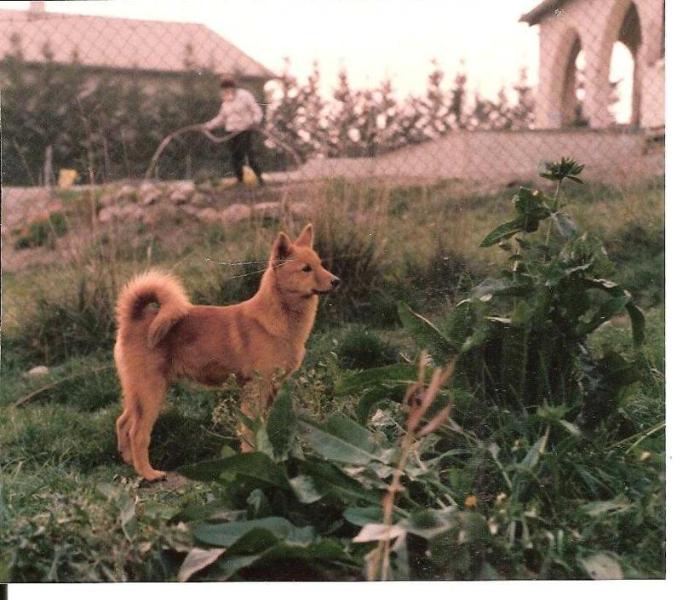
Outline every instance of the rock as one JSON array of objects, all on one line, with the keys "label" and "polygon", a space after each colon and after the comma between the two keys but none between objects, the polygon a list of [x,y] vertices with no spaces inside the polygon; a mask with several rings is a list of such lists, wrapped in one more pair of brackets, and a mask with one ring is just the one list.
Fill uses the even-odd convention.
[{"label": "rock", "polygon": [[123,185],[118,191],[116,195],[116,200],[120,201],[131,200],[136,198],[136,189],[131,185]]},{"label": "rock", "polygon": [[217,222],[220,218],[220,213],[215,209],[211,207],[207,207],[199,210],[196,214],[197,218],[202,221],[209,222]]},{"label": "rock", "polygon": [[186,204],[189,200],[189,196],[184,192],[180,190],[175,190],[170,194],[170,199],[175,205],[179,205]]},{"label": "rock", "polygon": [[98,214],[98,219],[100,223],[107,223],[111,222],[116,214],[116,208],[112,206],[108,206],[101,209]]},{"label": "rock", "polygon": [[141,220],[143,217],[145,212],[143,208],[135,204],[128,204],[119,208],[115,216],[125,220]]},{"label": "rock", "polygon": [[236,203],[229,206],[221,212],[221,218],[226,223],[236,223],[251,217],[252,210],[247,204]]},{"label": "rock", "polygon": [[33,368],[26,372],[26,376],[31,377],[42,377],[48,375],[50,371],[48,367],[43,365],[33,367]]},{"label": "rock", "polygon": [[279,217],[281,210],[281,204],[278,202],[263,202],[253,205],[253,212],[254,216],[262,218],[275,218]]},{"label": "rock", "polygon": [[98,201],[100,206],[104,207],[108,207],[113,206],[116,202],[116,197],[112,192],[107,192],[102,194]]},{"label": "rock", "polygon": [[197,215],[201,209],[200,209],[193,205],[189,204],[185,204],[180,207],[180,209],[184,212],[192,216],[197,216]]},{"label": "rock", "polygon": [[174,204],[179,205],[189,202],[192,195],[196,189],[194,183],[190,181],[186,182],[180,182],[169,186],[170,192],[170,199]]},{"label": "rock", "polygon": [[145,225],[153,227],[158,224],[161,220],[171,218],[176,215],[176,211],[174,207],[162,204],[157,204],[159,205],[150,206],[145,209],[142,220]]},{"label": "rock", "polygon": [[141,185],[139,190],[140,204],[144,206],[148,206],[155,203],[161,196],[161,191],[158,187],[153,184],[149,183],[145,183]]},{"label": "rock", "polygon": [[196,206],[204,206],[210,202],[205,194],[197,191],[192,194],[190,198],[190,203]]}]

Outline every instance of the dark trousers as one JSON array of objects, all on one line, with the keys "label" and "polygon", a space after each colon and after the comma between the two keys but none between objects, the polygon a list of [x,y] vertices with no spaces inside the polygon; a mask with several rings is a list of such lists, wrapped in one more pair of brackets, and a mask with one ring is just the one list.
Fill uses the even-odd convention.
[{"label": "dark trousers", "polygon": [[246,130],[239,133],[229,140],[229,148],[231,155],[231,163],[234,171],[239,182],[243,182],[243,167],[247,159],[250,167],[257,177],[259,182],[262,182],[262,170],[259,165],[253,147],[253,136],[254,132],[250,130]]}]

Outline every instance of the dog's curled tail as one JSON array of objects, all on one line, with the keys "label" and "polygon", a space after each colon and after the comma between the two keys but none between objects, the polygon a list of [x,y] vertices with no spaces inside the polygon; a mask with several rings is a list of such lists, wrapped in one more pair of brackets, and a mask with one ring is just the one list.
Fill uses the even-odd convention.
[{"label": "dog's curled tail", "polygon": [[127,283],[119,294],[116,309],[117,324],[122,336],[137,321],[143,317],[145,307],[151,303],[159,304],[159,310],[149,327],[147,337],[149,347],[153,348],[163,339],[172,326],[188,314],[191,304],[182,285],[174,276],[160,271],[152,270],[137,276]]}]

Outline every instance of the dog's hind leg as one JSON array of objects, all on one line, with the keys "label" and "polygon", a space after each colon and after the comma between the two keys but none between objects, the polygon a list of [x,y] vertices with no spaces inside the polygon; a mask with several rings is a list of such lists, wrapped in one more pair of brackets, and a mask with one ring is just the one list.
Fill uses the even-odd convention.
[{"label": "dog's hind leg", "polygon": [[118,418],[116,421],[116,428],[118,444],[118,450],[125,463],[132,464],[132,452],[130,439],[129,435],[131,426],[132,409],[125,407],[122,414]]},{"label": "dog's hind leg", "polygon": [[149,447],[152,430],[160,412],[167,389],[167,382],[161,375],[153,377],[147,377],[144,382],[136,382],[136,402],[132,408],[133,412],[131,417],[132,421],[129,434],[131,445],[133,466],[139,475],[150,481],[161,479],[165,477],[166,473],[152,468],[149,461]]}]

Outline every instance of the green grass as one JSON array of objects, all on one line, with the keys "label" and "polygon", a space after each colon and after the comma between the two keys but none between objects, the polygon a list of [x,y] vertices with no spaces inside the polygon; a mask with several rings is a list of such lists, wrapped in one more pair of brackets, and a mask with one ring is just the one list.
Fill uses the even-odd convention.
[{"label": "green grass", "polygon": [[[221,492],[209,484],[189,483],[178,489],[143,486],[116,454],[114,424],[119,411],[119,391],[111,359],[113,332],[111,312],[117,286],[150,263],[173,268],[184,279],[195,302],[222,303],[245,299],[256,287],[258,275],[244,277],[241,268],[206,262],[207,257],[224,262],[265,258],[279,224],[252,222],[228,229],[162,221],[152,230],[139,231],[134,225],[100,230],[74,259],[47,266],[29,266],[3,275],[2,390],[0,394],[0,581],[78,581],[173,580],[189,540],[187,531],[168,520],[180,508],[212,502]],[[577,559],[597,549],[618,554],[627,577],[664,577],[664,408],[663,181],[629,188],[590,185],[568,189],[572,209],[581,225],[599,236],[615,266],[612,278],[630,288],[647,315],[647,334],[641,366],[643,378],[629,389],[614,415],[585,444],[565,449],[561,462],[548,460],[539,494],[542,512],[531,520],[532,548],[507,547],[497,538],[485,548],[488,563],[497,565],[497,575],[516,578],[584,576]],[[323,192],[315,217],[319,247],[345,280],[341,294],[324,298],[303,368],[295,377],[294,388],[299,407],[320,420],[333,413],[355,415],[356,398],[338,397],[335,390],[346,369],[386,365],[401,355],[414,358],[417,344],[397,324],[396,301],[401,299],[439,323],[455,303],[500,263],[503,253],[478,247],[486,231],[512,213],[510,189],[488,197],[462,193],[455,181],[433,186],[390,187],[335,181]],[[195,386],[175,386],[152,437],[152,464],[166,470],[219,455],[225,446],[236,447],[233,393],[228,390],[209,391]],[[478,500],[478,511],[503,526],[508,516],[496,499],[504,487],[486,448],[458,443],[447,469],[450,492],[460,504],[472,493]],[[454,420],[465,427],[475,423],[481,441],[497,440],[510,461],[523,455],[534,440],[526,438],[526,424],[501,409],[489,410],[472,397],[460,396],[455,403]],[[631,336],[624,323],[612,322],[601,328],[591,342],[598,351],[611,346],[627,353]],[[423,563],[416,571],[423,577],[474,577],[475,555],[456,565]],[[69,196],[69,216],[67,237],[89,223],[88,201]],[[626,508],[584,515],[584,503],[625,500]],[[50,364],[51,372],[44,378],[28,379],[24,372],[38,364]],[[380,404],[385,419],[401,418],[393,403]],[[367,215],[353,224],[350,213]],[[294,219],[294,230],[305,223]]]}]

